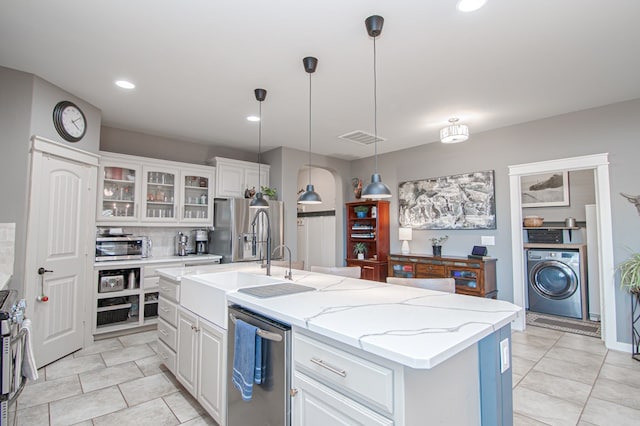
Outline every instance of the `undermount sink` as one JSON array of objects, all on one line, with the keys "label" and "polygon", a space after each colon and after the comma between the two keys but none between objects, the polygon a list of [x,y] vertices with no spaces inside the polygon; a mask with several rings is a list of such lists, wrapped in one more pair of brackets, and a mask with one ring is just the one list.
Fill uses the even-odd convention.
[{"label": "undermount sink", "polygon": [[180,304],[199,316],[227,330],[228,319],[226,293],[246,287],[253,287],[287,282],[282,279],[264,275],[257,275],[249,273],[233,271],[229,272],[209,273],[182,277],[181,284]]}]

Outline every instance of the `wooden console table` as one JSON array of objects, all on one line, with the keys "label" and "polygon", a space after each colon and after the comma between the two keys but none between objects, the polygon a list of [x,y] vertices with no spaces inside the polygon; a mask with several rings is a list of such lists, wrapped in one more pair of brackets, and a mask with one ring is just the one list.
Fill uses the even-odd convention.
[{"label": "wooden console table", "polygon": [[404,255],[400,254],[390,254],[388,260],[388,276],[411,278],[454,278],[456,283],[456,293],[497,299],[496,270],[496,258],[484,259],[478,259],[463,257],[447,256],[437,257],[429,255],[413,254]]}]

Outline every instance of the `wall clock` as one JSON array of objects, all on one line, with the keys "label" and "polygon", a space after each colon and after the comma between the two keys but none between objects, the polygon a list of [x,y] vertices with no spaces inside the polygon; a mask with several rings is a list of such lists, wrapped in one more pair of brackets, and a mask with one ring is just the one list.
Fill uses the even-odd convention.
[{"label": "wall clock", "polygon": [[72,142],[78,142],[83,138],[86,132],[86,119],[81,109],[73,103],[69,101],[61,101],[53,108],[53,120],[55,128],[61,137],[67,141]]}]

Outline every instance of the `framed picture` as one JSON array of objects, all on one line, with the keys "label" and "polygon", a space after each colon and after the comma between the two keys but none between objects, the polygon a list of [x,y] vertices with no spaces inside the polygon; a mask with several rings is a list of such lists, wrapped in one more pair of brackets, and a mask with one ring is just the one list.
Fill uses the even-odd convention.
[{"label": "framed picture", "polygon": [[522,207],[526,208],[531,207],[569,206],[570,202],[569,197],[569,187],[568,172],[563,172],[549,173],[521,176],[521,193]]},{"label": "framed picture", "polygon": [[494,171],[490,170],[414,181],[403,182],[399,184],[399,212],[398,216],[400,226],[416,229],[496,229]]}]

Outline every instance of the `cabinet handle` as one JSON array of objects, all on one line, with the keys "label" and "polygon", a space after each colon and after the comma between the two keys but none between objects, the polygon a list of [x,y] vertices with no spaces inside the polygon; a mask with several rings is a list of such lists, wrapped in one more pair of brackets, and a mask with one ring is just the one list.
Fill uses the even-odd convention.
[{"label": "cabinet handle", "polygon": [[346,377],[347,375],[346,371],[342,369],[338,369],[325,363],[323,360],[315,358],[311,358],[310,361],[315,364],[328,370],[335,374],[336,374],[342,377]]},{"label": "cabinet handle", "polygon": [[167,308],[161,307],[160,310],[164,312],[169,312],[169,309]]},{"label": "cabinet handle", "polygon": [[362,266],[362,269],[369,269],[373,270],[375,268],[371,266]]},{"label": "cabinet handle", "polygon": [[290,389],[290,395],[291,397],[295,397],[298,393],[298,390],[294,388]]}]

